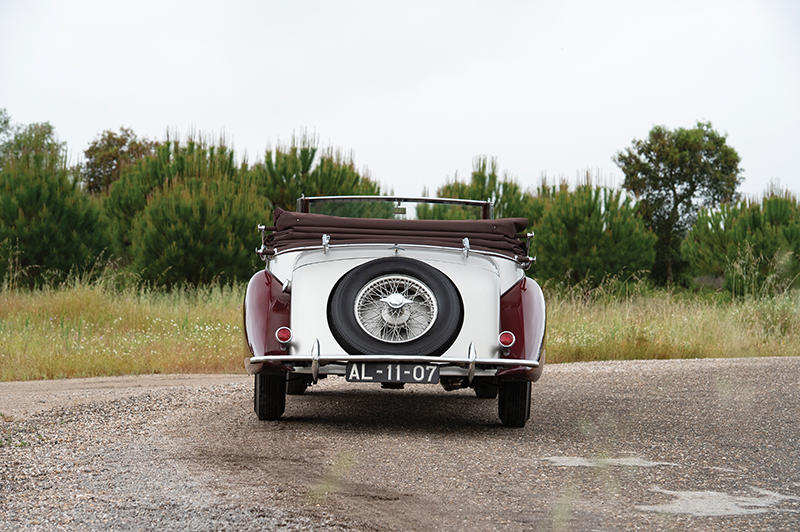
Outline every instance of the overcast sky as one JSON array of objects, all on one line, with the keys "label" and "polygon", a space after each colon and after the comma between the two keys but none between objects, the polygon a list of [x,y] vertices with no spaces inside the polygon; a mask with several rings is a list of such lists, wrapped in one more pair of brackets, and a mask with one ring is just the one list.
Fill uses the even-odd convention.
[{"label": "overcast sky", "polygon": [[50,121],[76,161],[98,132],[124,125],[147,137],[163,138],[167,129],[226,135],[240,154],[246,151],[250,160],[262,158],[264,149],[305,129],[317,134],[321,144],[352,151],[357,164],[397,194],[418,195],[425,185],[433,189],[455,173],[467,177],[476,154],[496,155],[501,168],[527,186],[536,185],[542,174],[574,180],[579,171],[590,169],[612,184],[621,182],[621,173],[612,161],[614,153],[647,134],[651,126],[690,127],[698,120],[711,121],[740,155],[746,180],[740,190],[758,195],[772,178],[800,193],[800,1],[579,2],[226,2],[49,2],[0,0],[0,103],[16,122]]}]

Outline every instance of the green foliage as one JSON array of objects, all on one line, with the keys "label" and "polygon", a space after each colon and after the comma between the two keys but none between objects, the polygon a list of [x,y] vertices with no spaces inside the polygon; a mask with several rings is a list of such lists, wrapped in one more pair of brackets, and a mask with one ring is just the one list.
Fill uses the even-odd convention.
[{"label": "green foliage", "polygon": [[337,216],[359,218],[373,218],[390,219],[394,218],[394,203],[387,201],[339,201],[334,200],[330,201],[318,201],[311,203],[310,212],[315,213]]},{"label": "green foliage", "polygon": [[132,232],[134,269],[141,274],[143,280],[157,285],[173,286],[185,283],[196,285],[219,281],[224,283],[247,279],[257,267],[257,258],[253,252],[255,245],[255,227],[270,215],[256,192],[256,188],[246,180],[221,179],[212,181],[199,178],[190,178],[183,180],[174,180],[155,193],[134,223]]},{"label": "green foliage", "polygon": [[651,268],[655,257],[656,238],[636,215],[635,209],[630,200],[618,191],[582,184],[573,192],[562,190],[557,193],[541,222],[536,226],[535,251],[537,258],[535,272],[544,278],[574,284],[581,282],[596,286],[608,277],[621,277]]},{"label": "green foliage", "polygon": [[5,108],[0,108],[0,159],[4,158],[5,154],[5,147],[10,140],[13,132],[12,129],[10,116]]},{"label": "green foliage", "polygon": [[24,284],[29,285],[39,284],[45,275],[49,280],[61,280],[69,271],[80,271],[91,265],[108,244],[106,233],[101,225],[99,208],[84,195],[71,178],[66,167],[63,146],[54,136],[52,126],[46,123],[17,128],[12,138],[7,142],[0,168],[0,277],[6,285]]},{"label": "green foliage", "polygon": [[700,209],[694,225],[681,245],[681,252],[684,259],[688,264],[690,273],[696,276],[724,277],[728,263],[727,258],[733,242],[733,228],[734,224],[741,213],[742,208],[741,204],[730,204],[726,203],[715,209],[704,208]]},{"label": "green foliage", "polygon": [[[546,196],[535,196],[522,190],[519,183],[508,177],[498,178],[496,159],[482,156],[473,160],[473,169],[468,183],[458,180],[457,176],[437,189],[435,197],[493,201],[495,218],[512,217],[527,217],[531,225],[541,219],[547,202]],[[422,219],[481,219],[481,210],[477,207],[453,205],[436,205],[424,204],[417,207],[417,218]]]},{"label": "green foliage", "polygon": [[760,202],[741,202],[733,206],[724,205],[716,210],[705,209],[700,212],[696,223],[682,246],[682,252],[690,264],[694,274],[724,277],[726,289],[735,295],[758,296],[780,292],[796,284],[800,275],[800,209],[796,198],[789,194],[777,194],[773,193],[764,196]]},{"label": "green foliage", "polygon": [[56,162],[62,157],[66,145],[56,139],[54,127],[48,122],[36,123],[26,125],[12,124],[7,113],[0,116],[0,168],[13,161],[28,166],[42,165],[42,159],[51,159]]},{"label": "green foliage", "polygon": [[638,209],[648,226],[658,237],[653,275],[658,282],[669,283],[679,280],[686,265],[681,259],[680,250],[681,241],[695,221],[698,209],[702,206],[713,208],[732,199],[740,180],[739,156],[736,151],[726,143],[726,136],[718,134],[709,123],[698,122],[694,128],[669,130],[663,126],[654,126],[646,140],[635,139],[630,147],[616,154],[615,161],[625,174],[624,188],[634,194],[638,201]]},{"label": "green foliage", "polygon": [[[381,195],[380,186],[368,177],[360,174],[356,169],[352,159],[330,149],[318,157],[318,150],[315,140],[303,135],[299,141],[295,138],[287,148],[279,146],[266,152],[264,162],[254,165],[251,171],[261,194],[270,200],[272,205],[293,211],[296,207],[296,199],[302,196],[357,195]],[[356,204],[342,204],[330,208],[338,210],[330,213],[346,216],[357,216],[364,213],[356,212],[360,207]]]},{"label": "green foliage", "polygon": [[[111,221],[117,253],[126,258],[145,281],[170,287],[185,282],[192,284],[246,279],[258,265],[253,251],[256,241],[255,226],[270,219],[270,201],[288,208],[294,208],[296,197],[303,191],[310,195],[376,194],[381,191],[376,184],[356,171],[353,162],[332,151],[317,158],[317,150],[306,141],[300,145],[268,152],[265,163],[249,168],[245,165],[236,167],[233,152],[224,145],[213,146],[200,141],[190,140],[184,144],[173,142],[157,146],[155,152],[122,170],[120,179],[111,186],[111,192],[105,203],[107,216]],[[387,210],[391,216],[391,205],[340,204],[331,208],[341,215],[379,214]]]},{"label": "green foliage", "polygon": [[[131,229],[132,225],[137,216],[146,206],[150,195],[169,185],[170,181],[186,177],[197,178],[204,181],[231,178],[241,173],[235,164],[233,151],[221,143],[215,146],[200,140],[189,139],[185,144],[168,141],[156,147],[154,155],[146,156],[127,168],[123,168],[119,180],[112,184],[109,195],[104,202],[105,213],[109,221],[113,247],[116,255],[130,261]],[[268,207],[264,200],[264,211]]]},{"label": "green foliage", "polygon": [[732,243],[727,255],[729,265],[725,272],[726,287],[736,295],[757,295],[780,292],[795,284],[800,274],[800,215],[796,198],[790,197],[782,197],[773,195],[763,198],[760,204],[755,203],[743,209],[733,227],[731,239]]},{"label": "green foliage", "polygon": [[89,146],[84,152],[86,161],[81,170],[81,179],[88,193],[108,193],[111,184],[119,179],[121,171],[143,157],[154,154],[157,143],[153,141],[138,138],[131,129],[121,127],[118,133],[108,130],[102,132]]}]

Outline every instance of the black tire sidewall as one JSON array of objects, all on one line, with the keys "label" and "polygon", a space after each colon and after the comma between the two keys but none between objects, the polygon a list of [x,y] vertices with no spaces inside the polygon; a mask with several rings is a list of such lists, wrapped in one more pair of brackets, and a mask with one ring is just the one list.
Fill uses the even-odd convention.
[{"label": "black tire sidewall", "polygon": [[276,420],[280,418],[284,412],[285,407],[287,380],[285,374],[277,374],[259,373],[254,376],[254,409],[259,420]]},{"label": "black tire sidewall", "polygon": [[500,383],[498,392],[498,413],[503,425],[511,427],[524,427],[530,416],[531,400],[531,383],[528,381],[514,381]]},{"label": "black tire sidewall", "polygon": [[[421,261],[402,257],[392,257],[373,260],[351,270],[340,279],[334,287],[328,300],[328,319],[330,329],[338,343],[351,355],[380,354],[439,356],[451,346],[460,332],[463,322],[463,305],[460,294],[452,281],[441,271]],[[366,333],[357,322],[354,310],[355,299],[359,291],[370,281],[382,275],[399,274],[415,278],[429,287],[437,301],[437,317],[429,330],[420,337],[409,342],[397,343],[382,342]]]}]

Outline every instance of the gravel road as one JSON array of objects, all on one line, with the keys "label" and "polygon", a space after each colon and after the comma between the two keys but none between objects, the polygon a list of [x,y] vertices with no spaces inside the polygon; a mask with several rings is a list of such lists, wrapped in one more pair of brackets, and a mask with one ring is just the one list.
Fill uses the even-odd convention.
[{"label": "gravel road", "polygon": [[478,399],[468,390],[448,393],[435,386],[411,385],[403,390],[381,390],[375,385],[350,385],[338,378],[328,378],[302,396],[289,396],[285,420],[259,423],[252,411],[252,380],[242,375],[153,376],[0,383],[0,529],[342,529],[607,530],[630,529],[772,530],[800,528],[800,358],[750,359],[614,362],[549,365],[535,387],[531,422],[523,429],[507,429],[498,425],[495,401]]}]

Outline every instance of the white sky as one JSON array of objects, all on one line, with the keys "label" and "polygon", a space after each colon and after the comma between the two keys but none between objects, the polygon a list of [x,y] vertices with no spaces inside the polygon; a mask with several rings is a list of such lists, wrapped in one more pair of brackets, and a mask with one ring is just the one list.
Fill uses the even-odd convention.
[{"label": "white sky", "polygon": [[542,174],[572,179],[585,168],[599,173],[608,184],[621,183],[621,173],[610,158],[636,138],[643,138],[654,124],[689,127],[699,120],[710,120],[741,156],[746,178],[742,192],[760,194],[771,178],[800,193],[800,1],[648,2],[331,2],[47,2],[0,0],[0,103],[16,122],[50,121],[76,161],[97,133],[124,125],[147,137],[163,138],[167,129],[226,135],[240,154],[246,150],[250,160],[261,159],[265,146],[289,139],[293,132],[309,129],[323,144],[353,152],[357,164],[397,194],[418,195],[424,186],[434,189],[455,173],[468,177],[474,155],[497,155],[501,167],[527,186],[537,184]]}]

